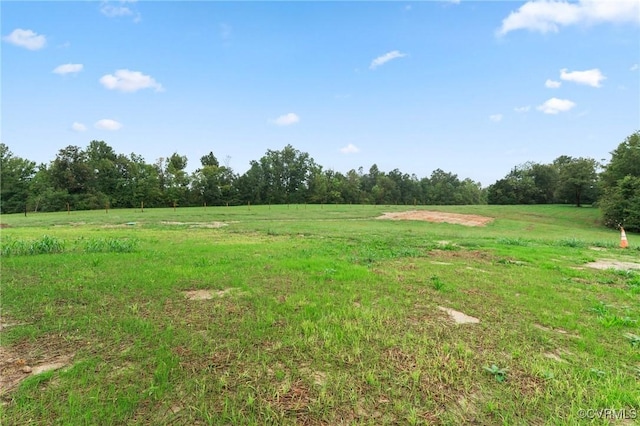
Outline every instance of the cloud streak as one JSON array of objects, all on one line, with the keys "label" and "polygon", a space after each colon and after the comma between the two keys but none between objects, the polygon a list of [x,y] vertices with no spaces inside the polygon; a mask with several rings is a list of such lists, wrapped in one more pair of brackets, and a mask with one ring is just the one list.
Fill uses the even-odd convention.
[{"label": "cloud streak", "polygon": [[74,131],[79,132],[83,132],[87,130],[87,127],[83,124],[78,122],[74,122],[71,126],[71,129]]},{"label": "cloud streak", "polygon": [[396,50],[389,52],[374,59],[371,63],[369,67],[372,71],[373,70],[386,63],[394,59],[401,58],[407,56],[406,54]]},{"label": "cloud streak", "polygon": [[339,150],[341,153],[346,154],[350,154],[357,153],[361,150],[358,147],[353,144],[349,143],[349,144]]},{"label": "cloud streak", "polygon": [[552,79],[547,79],[545,83],[545,87],[550,88],[558,88],[560,87],[562,83],[558,81],[550,80]]},{"label": "cloud streak", "polygon": [[134,17],[133,21],[137,23],[142,19],[140,13],[135,11],[130,7],[125,4],[130,3],[135,3],[137,0],[121,0],[115,4],[113,2],[105,1],[101,1],[100,12],[105,16],[111,18],[121,17],[132,16]]},{"label": "cloud streak", "polygon": [[275,124],[279,126],[287,126],[292,125],[297,123],[301,120],[300,119],[298,115],[294,113],[289,113],[282,115],[272,121]]},{"label": "cloud streak", "polygon": [[122,128],[123,127],[121,123],[115,120],[109,119],[101,119],[95,123],[94,127],[101,130],[116,131]]},{"label": "cloud streak", "polygon": [[52,72],[56,74],[63,75],[77,73],[83,70],[83,64],[74,64],[68,63],[70,64],[66,64],[60,65],[53,70]]}]

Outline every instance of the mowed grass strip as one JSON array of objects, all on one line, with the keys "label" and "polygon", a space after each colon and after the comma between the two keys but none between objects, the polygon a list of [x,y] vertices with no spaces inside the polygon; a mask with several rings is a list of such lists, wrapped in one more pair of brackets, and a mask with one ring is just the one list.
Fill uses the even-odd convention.
[{"label": "mowed grass strip", "polygon": [[[2,245],[7,241],[40,241],[44,235],[57,239],[64,248],[53,253],[2,255],[2,322],[14,324],[1,330],[2,348],[14,361],[3,365],[3,375],[60,358],[69,359],[64,368],[31,375],[2,396],[1,415],[5,424],[467,424],[575,424],[589,420],[580,418],[580,409],[637,409],[640,398],[640,344],[632,337],[640,335],[640,271],[593,270],[585,265],[600,258],[638,263],[637,236],[629,235],[631,249],[617,249],[618,233],[596,226],[597,210],[562,206],[441,208],[450,212],[481,214],[496,218],[489,226],[474,228],[446,224],[373,220],[384,211],[409,210],[398,206],[291,206],[223,208],[96,212],[3,216]],[[456,324],[442,308],[454,309],[480,320],[478,324]],[[191,226],[215,222],[228,223],[222,227]],[[195,290],[205,297],[189,300]],[[117,247],[135,240],[125,251]]]}]

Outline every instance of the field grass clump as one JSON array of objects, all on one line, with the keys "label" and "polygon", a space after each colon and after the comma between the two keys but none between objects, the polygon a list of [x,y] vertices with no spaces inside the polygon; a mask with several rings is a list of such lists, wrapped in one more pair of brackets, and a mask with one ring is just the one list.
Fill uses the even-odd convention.
[{"label": "field grass clump", "polygon": [[47,235],[43,235],[41,238],[33,240],[7,238],[3,238],[0,243],[2,256],[14,256],[33,255],[59,253],[64,252],[65,243],[64,241],[55,237]]},{"label": "field grass clump", "polygon": [[445,288],[445,283],[437,276],[432,276],[430,279],[431,285],[434,290],[439,291]]},{"label": "field grass clump", "polygon": [[78,242],[84,252],[89,253],[128,253],[136,251],[139,244],[138,240],[134,238],[89,238],[85,239],[80,239]]},{"label": "field grass clump", "polygon": [[556,241],[555,243],[556,245],[561,247],[580,248],[586,248],[590,245],[585,241],[580,239],[574,238],[564,238],[566,239],[561,239]]},{"label": "field grass clump", "polygon": [[501,245],[520,246],[527,246],[531,245],[531,242],[527,240],[521,238],[501,237],[496,240],[497,243]]}]

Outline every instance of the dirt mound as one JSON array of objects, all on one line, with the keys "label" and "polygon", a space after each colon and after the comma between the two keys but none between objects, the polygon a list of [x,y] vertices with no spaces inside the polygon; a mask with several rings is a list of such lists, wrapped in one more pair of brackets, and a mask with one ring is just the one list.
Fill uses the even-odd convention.
[{"label": "dirt mound", "polygon": [[494,220],[493,218],[476,215],[429,211],[407,211],[405,212],[401,212],[385,213],[376,219],[399,220],[415,220],[439,223],[446,223],[463,225],[468,226],[484,226]]}]

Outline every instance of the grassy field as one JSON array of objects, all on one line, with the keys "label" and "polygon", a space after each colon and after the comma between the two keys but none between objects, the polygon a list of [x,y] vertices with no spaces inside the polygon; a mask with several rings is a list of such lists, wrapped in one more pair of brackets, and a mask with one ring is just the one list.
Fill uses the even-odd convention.
[{"label": "grassy field", "polygon": [[[599,226],[597,209],[562,206],[495,206],[417,207],[423,209],[490,216],[496,219],[484,228],[417,221],[374,220],[383,212],[409,210],[401,206],[287,205],[279,206],[122,210],[2,216],[1,244],[2,374],[5,385],[0,412],[2,425],[52,424],[79,425],[154,424],[188,425],[211,424],[354,424],[515,425],[636,424],[640,401],[640,270],[592,269],[586,264],[600,260],[640,263],[640,235],[629,234],[630,248],[619,249],[620,233]],[[442,308],[454,309],[479,319],[479,323],[456,324]],[[38,366],[49,363],[62,367],[36,374]],[[188,295],[209,296],[193,301]]]}]

